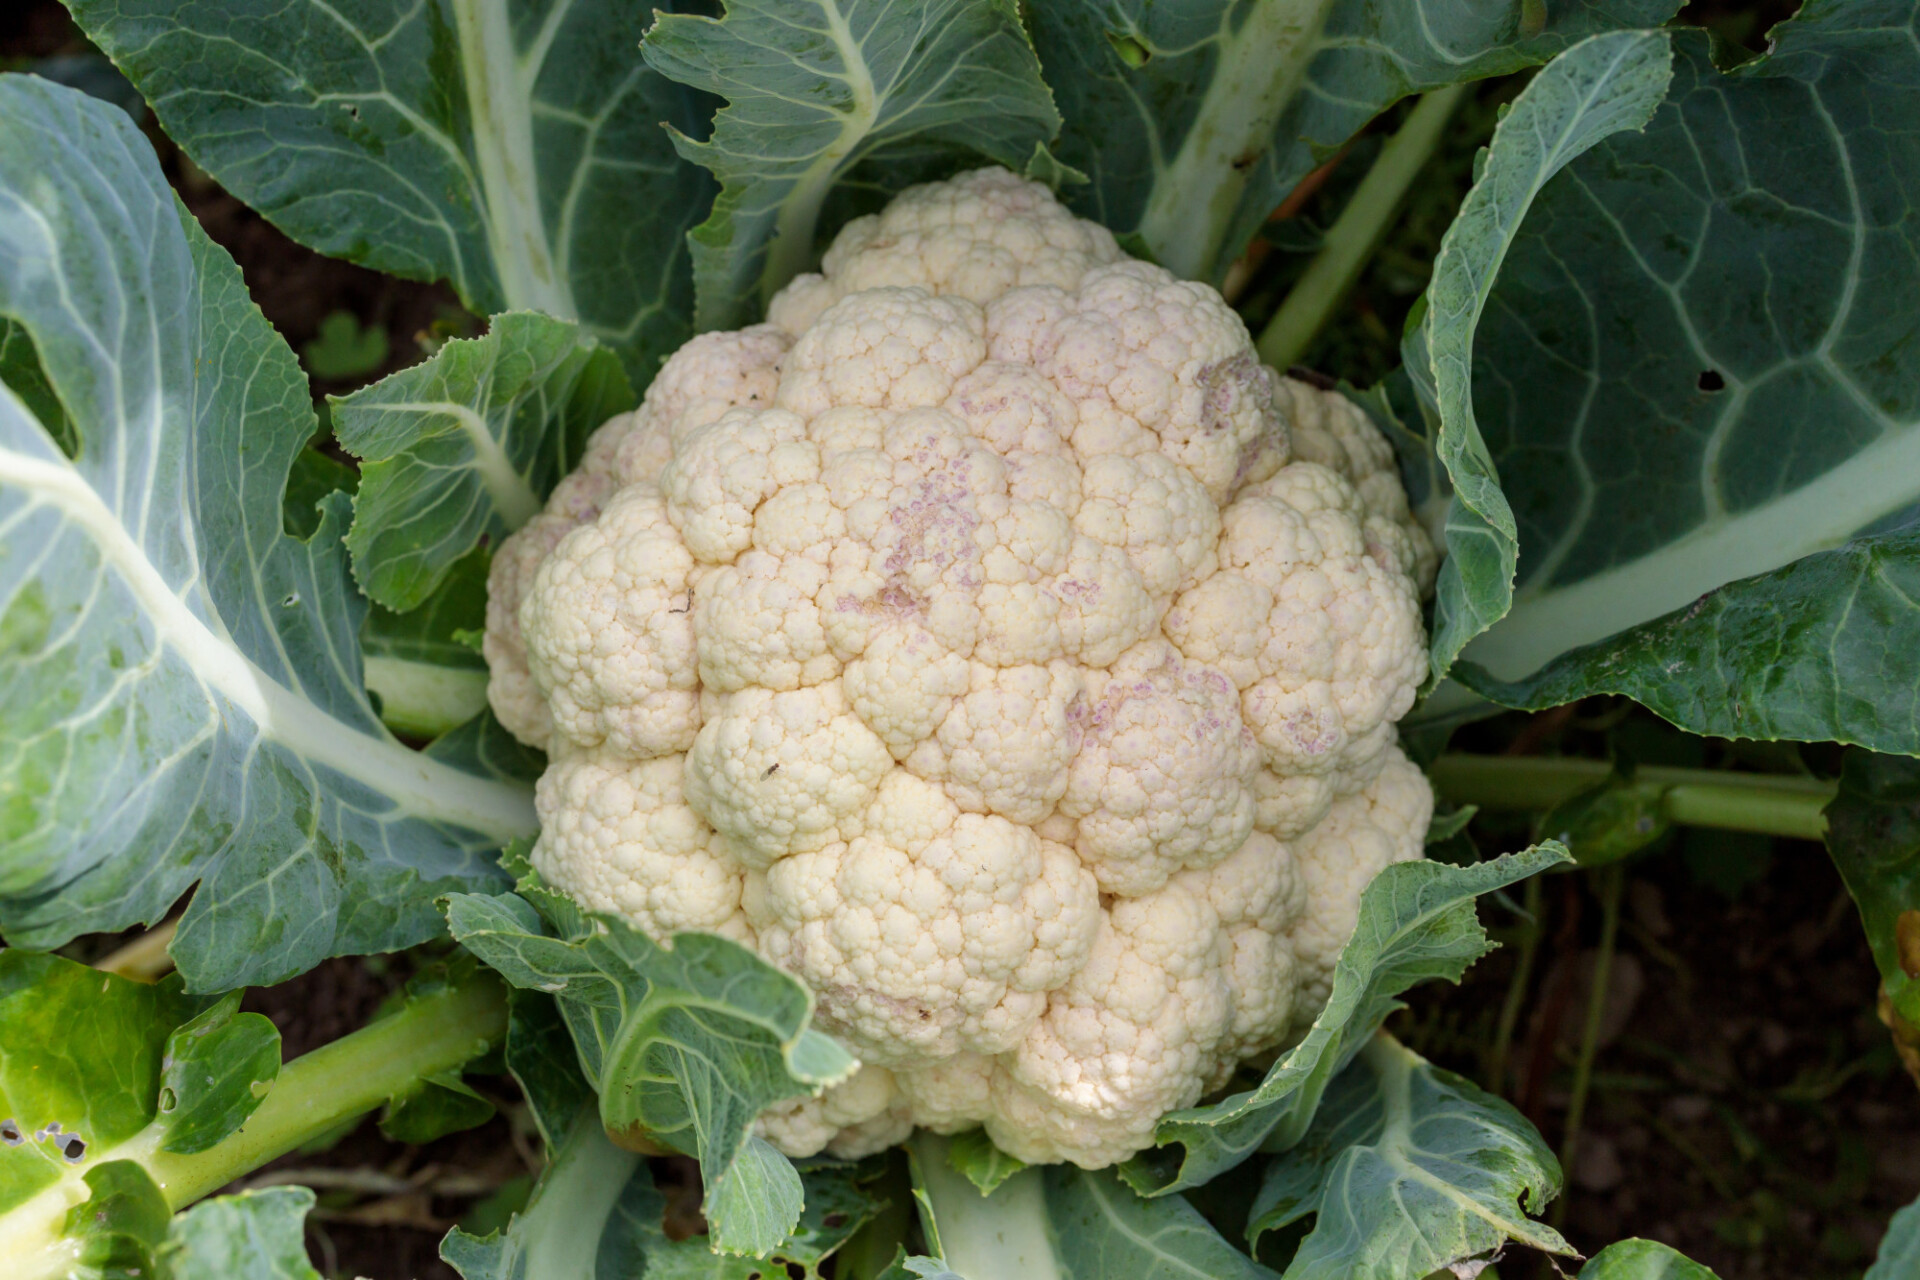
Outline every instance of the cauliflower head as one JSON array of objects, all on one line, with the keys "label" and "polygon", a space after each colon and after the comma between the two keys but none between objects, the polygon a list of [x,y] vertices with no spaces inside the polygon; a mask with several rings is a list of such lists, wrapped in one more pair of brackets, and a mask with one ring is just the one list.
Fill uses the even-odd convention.
[{"label": "cauliflower head", "polygon": [[866,1064],[845,1084],[767,1113],[761,1131],[789,1154],[859,1154],[898,1142],[914,1124],[950,1132],[978,1125],[1021,1160],[1105,1166],[1149,1144],[1157,1118],[1226,1083],[1239,1063],[1294,1040],[1319,1010],[1366,881],[1386,864],[1420,857],[1432,796],[1394,739],[1426,666],[1419,597],[1434,572],[1434,548],[1409,513],[1386,443],[1349,401],[1261,366],[1241,321],[1212,289],[1123,256],[1106,230],[1070,215],[1043,186],[988,168],[914,189],[842,230],[817,274],[799,277],[770,304],[768,324],[695,337],[666,363],[638,409],[600,427],[580,467],[494,558],[486,639],[492,706],[515,735],[548,751],[534,864],[557,887],[658,937],[693,928],[731,936],[804,979],[817,995],[817,1018]]}]

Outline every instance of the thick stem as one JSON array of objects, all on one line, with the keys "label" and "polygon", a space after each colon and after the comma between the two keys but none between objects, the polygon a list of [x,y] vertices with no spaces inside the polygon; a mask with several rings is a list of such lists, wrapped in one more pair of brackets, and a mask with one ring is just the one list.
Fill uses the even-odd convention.
[{"label": "thick stem", "polygon": [[1427,93],[1385,147],[1322,242],[1322,247],[1260,335],[1257,346],[1263,362],[1281,370],[1297,363],[1346,295],[1393,220],[1408,189],[1437,148],[1449,120],[1467,93],[1470,86],[1456,83]]},{"label": "thick stem", "polygon": [[347,1120],[369,1111],[421,1078],[458,1067],[483,1052],[506,1032],[504,986],[490,973],[481,971],[460,983],[413,1000],[399,1012],[293,1061],[282,1069],[270,1092],[238,1131],[206,1151],[186,1155],[163,1151],[167,1131],[156,1122],[116,1146],[94,1154],[60,1181],[0,1217],[0,1257],[19,1264],[21,1277],[57,1274],[67,1212],[90,1195],[81,1175],[99,1163],[131,1159],[145,1167],[174,1212]]},{"label": "thick stem", "polygon": [[930,1246],[936,1243],[948,1268],[969,1280],[1059,1280],[1062,1274],[1047,1232],[1042,1169],[1028,1168],[1010,1176],[988,1197],[948,1162],[949,1140],[921,1129],[910,1142],[917,1177],[935,1226],[927,1232]]},{"label": "thick stem", "polygon": [[[1181,147],[1155,181],[1140,221],[1139,232],[1157,262],[1181,277],[1196,278],[1213,274],[1253,171],[1275,144],[1275,129],[1314,54],[1332,0],[1258,0],[1252,5],[1224,7],[1213,75]],[[1239,30],[1224,29],[1230,15],[1242,16]]]},{"label": "thick stem", "polygon": [[[1824,808],[1835,797],[1835,784],[1811,778],[1646,766],[1635,770],[1633,783],[1659,802],[1663,815],[1672,823],[1818,840],[1825,834]],[[1605,781],[1614,769],[1605,761],[1542,757],[1504,757],[1452,754],[1436,759],[1428,773],[1440,793],[1455,804],[1471,803],[1487,809],[1544,810]]]},{"label": "thick stem", "polygon": [[433,738],[466,722],[486,708],[488,673],[483,669],[450,667],[378,655],[367,655],[364,660],[364,682],[368,690],[379,697],[381,721],[397,732],[420,738]]}]

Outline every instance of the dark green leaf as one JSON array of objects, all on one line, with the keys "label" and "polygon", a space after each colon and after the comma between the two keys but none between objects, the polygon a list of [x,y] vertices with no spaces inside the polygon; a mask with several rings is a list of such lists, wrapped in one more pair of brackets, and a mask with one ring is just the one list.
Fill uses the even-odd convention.
[{"label": "dark green leaf", "polygon": [[281,1064],[281,1037],[273,1023],[260,1013],[239,1013],[240,994],[234,992],[172,1033],[167,1042],[157,1108],[167,1134],[162,1149],[183,1155],[206,1150],[236,1131],[260,1103],[277,1078]]},{"label": "dark green leaf", "polygon": [[364,329],[355,315],[347,311],[333,311],[321,320],[317,337],[304,345],[301,350],[303,364],[315,378],[340,380],[363,377],[376,371],[386,363],[390,349],[387,331],[378,325]]},{"label": "dark green leaf", "polygon": [[1584,867],[1593,868],[1623,859],[1653,843],[1666,833],[1670,825],[1665,815],[1662,788],[1636,785],[1629,771],[1618,769],[1604,781],[1555,805],[1539,819],[1537,831],[1567,846],[1576,861]]},{"label": "dark green leaf", "polygon": [[1541,709],[1601,693],[1624,694],[1692,733],[1722,737],[1846,742],[1884,751],[1920,755],[1920,527],[1855,540],[1836,550],[1817,552],[1778,569],[1716,588],[1682,609],[1562,654],[1525,679],[1504,682],[1473,662],[1461,662],[1455,677],[1477,693],[1508,706]]},{"label": "dark green leaf", "polygon": [[487,852],[534,823],[529,792],[407,750],[378,724],[361,682],[357,635],[362,615],[340,545],[348,503],[332,495],[310,542],[285,537],[282,495],[292,463],[316,430],[305,383],[292,354],[249,300],[239,271],[174,200],[148,142],[119,110],[33,77],[0,76],[0,205],[17,211],[0,219],[0,309],[31,334],[82,444],[71,462],[13,395],[0,394],[0,516],[8,545],[34,554],[0,556],[0,925],[13,945],[43,947],[160,918],[197,881],[171,951],[191,985],[209,990],[280,979],[332,955],[394,949],[439,933],[434,893],[499,883]]},{"label": "dark green leaf", "polygon": [[71,458],[78,450],[78,439],[41,365],[30,334],[21,326],[0,316],[0,381],[22,400],[29,415],[37,419],[63,452]]},{"label": "dark green leaf", "polygon": [[379,1123],[381,1132],[392,1141],[415,1144],[424,1143],[483,1124],[495,1114],[495,1107],[463,1081],[459,1072],[454,1071],[423,1078],[412,1087],[387,1101]]},{"label": "dark green leaf", "polygon": [[522,1089],[538,1127],[550,1150],[559,1147],[574,1116],[594,1100],[592,1090],[580,1072],[578,1059],[556,1000],[544,992],[515,988],[509,992],[509,1026],[505,1046],[506,1065]]},{"label": "dark green leaf", "polygon": [[1673,0],[1554,3],[1544,25],[1523,31],[1508,5],[1463,5],[1421,0],[1384,4],[1360,0],[1295,0],[1256,4],[1203,0],[1171,5],[1144,0],[1066,0],[1028,7],[1041,60],[1067,120],[1057,149],[1060,160],[1089,174],[1091,184],[1069,194],[1078,211],[1102,222],[1176,274],[1218,281],[1260,225],[1294,187],[1380,112],[1406,95],[1535,65],[1597,30],[1662,24],[1677,7]]},{"label": "dark green leaf", "polygon": [[325,499],[337,490],[352,494],[358,483],[358,473],[354,468],[313,447],[306,447],[297,454],[291,468],[283,502],[283,524],[289,537],[305,540],[311,539],[323,519]]},{"label": "dark green leaf", "polygon": [[1394,1280],[1422,1276],[1500,1249],[1511,1240],[1551,1253],[1570,1254],[1573,1250],[1557,1232],[1520,1212],[1538,1212],[1561,1188],[1559,1165],[1541,1137],[1513,1106],[1453,1074],[1436,1068],[1380,1032],[1332,1084],[1313,1125],[1301,1142],[1270,1164],[1248,1222],[1250,1240],[1314,1213],[1316,1221],[1286,1271],[1287,1280]]},{"label": "dark green leaf", "polygon": [[477,339],[449,341],[430,359],[330,403],[336,437],[363,464],[348,541],[356,580],[376,603],[403,613],[420,606],[485,536],[497,541],[535,515],[552,486],[578,463],[588,434],[608,418],[633,406],[633,394],[616,358],[575,325],[526,311],[494,316],[488,333]]},{"label": "dark green leaf", "polygon": [[1837,796],[1827,809],[1827,846],[1858,908],[1885,988],[1896,1010],[1910,1022],[1920,1023],[1920,916],[1911,916],[1904,932],[1900,923],[1905,913],[1920,913],[1920,763],[1908,758],[1877,755],[1857,749],[1846,753]]},{"label": "dark green leaf", "polygon": [[751,321],[778,288],[813,264],[824,204],[856,168],[861,187],[891,190],[981,156],[1019,171],[1059,126],[1059,118],[1012,0],[728,0],[724,20],[669,14],[658,17],[642,48],[648,64],[675,81],[728,98],[706,142],[675,134],[680,154],[710,169],[723,185],[708,220],[691,233],[700,328],[730,328]]},{"label": "dark green leaf", "polygon": [[858,1065],[834,1041],[809,1027],[813,998],[801,983],[734,942],[707,934],[682,933],[665,949],[617,918],[581,915],[564,900],[527,883],[522,889],[542,902],[568,936],[552,937],[534,907],[522,896],[452,895],[446,902],[453,935],[514,985],[557,995],[587,1078],[600,1093],[600,1115],[608,1131],[660,1143],[700,1158],[714,1246],[721,1251],[756,1254],[772,1249],[793,1230],[801,1214],[801,1180],[790,1163],[750,1131],[753,1120],[768,1104],[808,1094],[846,1077]]},{"label": "dark green leaf", "polygon": [[1403,350],[1405,364],[1425,409],[1440,424],[1435,447],[1454,491],[1444,527],[1447,558],[1441,567],[1431,648],[1433,681],[1445,674],[1466,643],[1504,616],[1511,606],[1518,533],[1512,508],[1502,492],[1498,471],[1476,421],[1473,379],[1476,330],[1514,236],[1542,187],[1567,164],[1612,133],[1643,128],[1666,93],[1671,75],[1671,49],[1663,33],[1629,32],[1590,37],[1557,58],[1532,79],[1497,126],[1472,188],[1441,246],[1418,325],[1410,328]]},{"label": "dark green leaf", "polygon": [[1563,846],[1550,841],[1520,853],[1465,867],[1422,861],[1389,866],[1368,885],[1362,896],[1356,928],[1337,961],[1328,1003],[1303,1040],[1275,1063],[1260,1086],[1209,1106],[1171,1113],[1159,1123],[1155,1146],[1121,1166],[1121,1175],[1141,1193],[1159,1195],[1202,1184],[1246,1160],[1257,1148],[1286,1149],[1306,1135],[1327,1085],[1367,1042],[1388,1014],[1403,1006],[1397,996],[1415,983],[1438,977],[1457,982],[1468,965],[1492,949],[1475,913],[1474,898],[1571,859]]},{"label": "dark green leaf", "polygon": [[1835,739],[1906,752],[1920,750],[1914,695],[1916,545],[1910,527],[1920,495],[1920,226],[1907,216],[1920,163],[1920,53],[1907,35],[1912,6],[1811,3],[1772,33],[1773,52],[1721,73],[1703,33],[1675,32],[1675,87],[1643,135],[1607,139],[1542,191],[1503,264],[1474,347],[1475,406],[1523,547],[1512,612],[1464,654],[1487,671],[1475,687],[1531,705],[1619,689],[1697,733]]},{"label": "dark green leaf", "polygon": [[696,167],[678,163],[660,121],[696,131],[703,109],[688,92],[649,70],[636,54],[652,7],[611,0],[530,0],[512,6],[476,0],[416,4],[379,0],[342,7],[305,0],[75,0],[70,6],[81,25],[145,94],[169,136],[222,185],[298,241],[325,253],[413,279],[448,279],[475,314],[527,308],[584,323],[643,381],[687,337],[692,284],[680,236],[706,209],[711,183]]}]

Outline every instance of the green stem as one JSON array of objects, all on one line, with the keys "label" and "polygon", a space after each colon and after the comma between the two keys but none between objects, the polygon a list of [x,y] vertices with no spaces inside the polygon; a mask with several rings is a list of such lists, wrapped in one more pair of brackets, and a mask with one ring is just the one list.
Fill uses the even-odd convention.
[{"label": "green stem", "polygon": [[61,1247],[67,1213],[90,1194],[81,1174],[105,1161],[132,1160],[142,1164],[175,1212],[347,1120],[369,1111],[421,1078],[458,1067],[483,1052],[506,1032],[505,988],[490,972],[480,971],[464,981],[410,1000],[399,1012],[286,1064],[266,1097],[237,1132],[205,1151],[184,1155],[161,1150],[167,1132],[157,1121],[118,1145],[99,1152],[53,1185],[0,1216],[0,1256],[19,1263],[22,1277],[43,1274],[35,1265]]},{"label": "green stem", "polygon": [[1388,142],[1323,241],[1321,249],[1258,338],[1257,348],[1264,363],[1283,370],[1298,362],[1352,286],[1393,219],[1409,187],[1440,144],[1447,123],[1470,89],[1466,84],[1454,84],[1427,93]]},{"label": "green stem", "polygon": [[1523,904],[1527,919],[1523,922],[1514,971],[1501,1010],[1487,1068],[1487,1090],[1497,1095],[1502,1093],[1514,1032],[1529,987],[1542,933],[1544,904],[1543,878],[1535,876],[1526,881]]},{"label": "green stem", "polygon": [[972,1280],[1058,1280],[1063,1274],[1047,1232],[1043,1172],[1038,1168],[1025,1169],[1006,1178],[990,1196],[981,1194],[977,1187],[949,1163],[949,1140],[921,1129],[910,1141],[915,1177],[934,1225],[926,1232],[930,1247],[939,1248],[947,1268]]},{"label": "green stem", "polygon": [[[1615,862],[1597,872],[1603,915],[1600,941],[1593,966],[1581,1040],[1569,1102],[1560,1157],[1564,1177],[1571,1178],[1586,1107],[1610,981],[1625,880],[1624,864]],[[1564,1218],[1567,1200],[1564,1195],[1555,1205],[1550,1220],[1556,1227]]]},{"label": "green stem", "polygon": [[[1823,810],[1835,795],[1836,784],[1804,777],[1648,766],[1634,770],[1634,783],[1659,804],[1664,818],[1673,823],[1815,840],[1823,838],[1826,826]],[[1543,757],[1505,757],[1452,754],[1439,757],[1428,770],[1439,793],[1456,804],[1473,803],[1485,809],[1545,810],[1609,779],[1614,767],[1606,761]]]}]

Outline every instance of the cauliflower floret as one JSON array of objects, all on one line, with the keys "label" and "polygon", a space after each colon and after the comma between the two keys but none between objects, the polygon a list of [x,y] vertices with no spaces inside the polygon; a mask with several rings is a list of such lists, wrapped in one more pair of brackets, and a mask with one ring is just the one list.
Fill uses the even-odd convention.
[{"label": "cauliflower floret", "polygon": [[547,881],[591,909],[619,915],[657,937],[685,930],[710,930],[752,946],[752,933],[740,908],[744,869],[728,855],[718,834],[686,803],[683,781],[684,755],[662,756],[639,763],[603,750],[564,755],[553,761],[536,786],[536,807],[543,828],[532,853],[533,865]]},{"label": "cauliflower floret", "polygon": [[808,982],[819,1022],[868,1065],[846,1083],[767,1111],[759,1132],[783,1151],[855,1156],[895,1142],[915,1123],[951,1133],[980,1123],[1012,1155],[1100,1167],[1146,1145],[1160,1116],[1228,1082],[1240,1063],[1295,1039],[1318,1012],[1369,876],[1420,851],[1432,797],[1393,739],[1427,666],[1418,598],[1434,558],[1399,489],[1390,449],[1354,405],[1261,366],[1240,320],[1211,289],[1122,257],[1108,233],[1067,213],[1044,188],[991,168],[915,189],[843,230],[816,275],[798,278],[772,302],[768,325],[696,338],[666,363],[638,410],[606,423],[544,511],[496,553],[486,640],[492,702],[508,729],[553,754],[539,789],[538,869],[591,909],[617,913],[658,938],[692,927],[732,936]]},{"label": "cauliflower floret", "polygon": [[1044,185],[1019,178],[1003,169],[986,167],[944,182],[921,185],[899,194],[883,212],[848,222],[824,256],[820,273],[796,277],[769,305],[769,321],[793,335],[805,332],[831,304],[848,295],[876,288],[917,285],[936,293],[956,295],[982,305],[1016,286],[1043,284],[1072,289],[1091,268],[1122,260],[1123,255],[1105,227],[1073,217]]},{"label": "cauliflower floret", "polygon": [[961,1052],[1000,1053],[1016,1045],[1046,1006],[1046,994],[1083,963],[1100,916],[1094,881],[1071,852],[1002,817],[963,813],[936,786],[898,770],[882,785],[862,837],[780,859],[752,880],[746,903],[764,952],[804,978],[816,994],[819,1024],[839,1034],[862,1060],[892,1066],[919,1065]]}]

